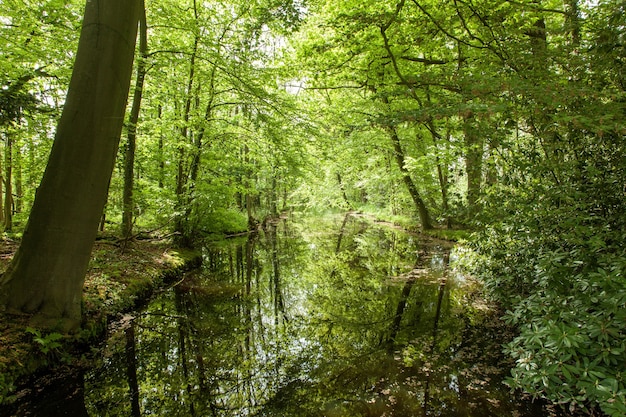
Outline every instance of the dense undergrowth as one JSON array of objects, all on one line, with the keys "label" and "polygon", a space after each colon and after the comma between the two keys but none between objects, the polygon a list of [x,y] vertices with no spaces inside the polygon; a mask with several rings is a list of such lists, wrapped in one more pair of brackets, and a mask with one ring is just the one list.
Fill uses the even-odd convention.
[{"label": "dense undergrowth", "polygon": [[611,416],[626,416],[626,382],[624,378],[626,359],[626,204],[623,181],[626,168],[619,152],[607,143],[605,147],[598,146],[581,152],[596,152],[581,164],[575,159],[556,173],[559,181],[551,181],[539,175],[525,178],[525,186],[500,184],[486,200],[486,212],[491,220],[482,232],[475,234],[473,246],[478,256],[474,260],[474,271],[484,282],[488,290],[507,310],[504,319],[519,329],[519,334],[505,349],[517,361],[508,384],[532,394],[592,414],[599,409]]}]

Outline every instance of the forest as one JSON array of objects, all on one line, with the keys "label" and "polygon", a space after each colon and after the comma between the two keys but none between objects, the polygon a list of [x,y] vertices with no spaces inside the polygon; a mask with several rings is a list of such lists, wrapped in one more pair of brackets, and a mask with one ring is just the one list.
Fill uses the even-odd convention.
[{"label": "forest", "polygon": [[503,308],[503,321],[517,330],[514,338],[501,349],[515,361],[507,382],[510,387],[590,415],[626,416],[626,3],[619,0],[393,0],[99,0],[0,0],[0,220],[4,241],[20,241],[20,247],[0,279],[0,306],[9,313],[32,316],[36,327],[55,323],[68,332],[80,325],[84,278],[95,238],[107,232],[126,242],[153,233],[170,237],[181,247],[192,247],[207,237],[236,235],[261,228],[274,219],[294,213],[359,212],[445,238],[462,235],[468,254],[463,266],[482,283],[484,293]]}]

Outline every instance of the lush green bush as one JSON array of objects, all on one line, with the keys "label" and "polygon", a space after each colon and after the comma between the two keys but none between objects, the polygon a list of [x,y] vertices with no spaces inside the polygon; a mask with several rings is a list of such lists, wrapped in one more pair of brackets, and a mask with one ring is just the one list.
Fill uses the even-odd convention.
[{"label": "lush green bush", "polygon": [[552,181],[538,165],[521,182],[499,185],[486,200],[486,218],[497,219],[474,237],[475,259],[474,270],[484,281],[487,289],[507,310],[505,319],[519,328],[519,335],[504,349],[517,360],[509,382],[511,386],[554,401],[583,408],[599,406],[606,414],[614,416],[626,415],[626,269],[626,197],[624,193],[626,162],[617,142],[604,141],[604,146],[588,144],[583,158],[561,167],[556,181]]}]

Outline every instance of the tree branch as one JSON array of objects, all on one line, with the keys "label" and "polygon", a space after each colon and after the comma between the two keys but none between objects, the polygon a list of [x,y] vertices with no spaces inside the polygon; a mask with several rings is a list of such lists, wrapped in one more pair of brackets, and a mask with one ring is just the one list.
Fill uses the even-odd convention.
[{"label": "tree branch", "polygon": [[417,62],[422,63],[426,65],[444,65],[450,62],[451,61],[444,60],[430,59],[419,57],[414,57],[406,55],[404,55],[400,56],[400,60],[401,59],[413,62]]}]

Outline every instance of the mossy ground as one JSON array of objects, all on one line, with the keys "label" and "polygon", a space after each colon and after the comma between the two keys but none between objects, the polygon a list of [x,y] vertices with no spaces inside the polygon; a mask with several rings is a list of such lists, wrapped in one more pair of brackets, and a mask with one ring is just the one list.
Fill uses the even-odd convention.
[{"label": "mossy ground", "polygon": [[[98,240],[95,244],[83,291],[83,323],[79,334],[67,336],[36,331],[30,328],[25,318],[0,314],[0,404],[11,400],[11,395],[21,380],[41,370],[76,361],[104,336],[109,321],[114,319],[124,312],[134,309],[149,298],[154,291],[171,282],[185,270],[200,264],[201,257],[194,251],[174,248],[169,240],[151,239],[121,242],[111,237]],[[18,241],[0,239],[0,271],[4,271],[18,246]]]}]

